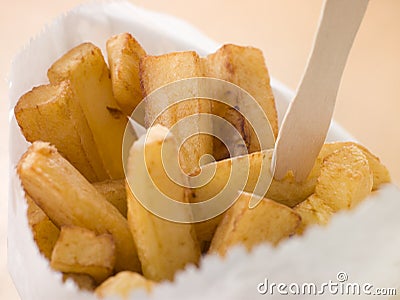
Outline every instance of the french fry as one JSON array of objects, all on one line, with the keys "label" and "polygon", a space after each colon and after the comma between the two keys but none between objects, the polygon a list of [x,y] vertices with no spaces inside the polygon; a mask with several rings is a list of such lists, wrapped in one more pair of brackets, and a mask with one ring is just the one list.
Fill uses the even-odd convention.
[{"label": "french fry", "polygon": [[373,177],[368,160],[363,152],[357,145],[351,144],[346,144],[325,157],[321,167],[321,171],[315,189],[315,193],[306,200],[296,206],[294,210],[299,213],[302,218],[302,223],[297,232],[302,235],[306,227],[312,224],[324,225],[328,223],[332,215],[339,210],[350,209],[354,207],[364,199],[371,191],[373,184]]},{"label": "french fry", "polygon": [[[147,141],[144,135],[136,141],[131,148],[128,161],[127,174],[127,183],[128,220],[136,245],[144,276],[153,281],[173,280],[175,272],[182,269],[189,263],[197,264],[200,256],[200,250],[197,241],[193,224],[185,224],[169,221],[155,215],[142,206],[144,200],[150,207],[165,208],[162,203],[167,200],[160,197],[160,192],[179,202],[187,202],[185,188],[172,181],[165,172],[162,160],[162,146],[167,152],[167,157],[176,156],[178,152],[176,142],[172,135],[168,135],[168,129],[160,125],[156,125],[149,129]],[[188,210],[182,209],[176,214],[185,214],[189,219],[192,213]],[[134,197],[139,193],[143,198],[138,200]],[[137,191],[134,196],[131,188]]]},{"label": "french fry", "polygon": [[125,180],[107,180],[105,181],[93,183],[93,185],[97,190],[99,192],[104,196],[106,200],[115,206],[125,218],[127,214],[127,204],[126,197]]},{"label": "french fry", "polygon": [[101,283],[112,274],[115,263],[115,245],[111,234],[105,234],[97,235],[92,231],[81,227],[73,226],[62,226],[59,238],[56,243],[51,256],[51,267],[56,270],[66,273],[86,274],[92,277],[97,283]]},{"label": "french fry", "polygon": [[[192,189],[188,196],[191,203],[199,203],[210,199],[216,196],[219,192],[223,190],[228,182],[231,178],[231,169],[234,162],[239,165],[238,169],[244,173],[240,176],[247,176],[244,174],[247,165],[247,160],[248,158],[249,168],[248,179],[244,189],[246,191],[252,192],[259,177],[261,165],[270,163],[272,151],[265,151],[252,153],[246,156],[238,156],[202,166],[202,172],[208,173],[207,169],[211,169],[215,167],[215,173],[211,180],[206,184],[200,187]],[[197,237],[201,245],[202,250],[206,250],[207,246],[211,241],[215,231],[223,216],[223,214],[208,220],[194,224],[195,226]]]},{"label": "french fry", "polygon": [[129,294],[133,291],[137,289],[145,289],[149,294],[153,287],[154,283],[137,273],[126,271],[122,271],[124,272],[120,272],[114,276],[109,278],[96,288],[95,293],[99,298],[104,298],[114,296],[118,296],[124,299],[129,299]]},{"label": "french fry", "polygon": [[27,213],[28,222],[33,234],[33,237],[37,245],[39,250],[46,258],[50,260],[52,251],[61,231],[54,224],[43,211],[27,194],[26,197],[27,202],[28,206]]},{"label": "french fry", "polygon": [[[373,185],[372,190],[377,190],[381,184],[387,183],[391,182],[390,174],[386,167],[380,162],[379,158],[372,154],[368,149],[361,145],[357,143],[351,142],[336,142],[334,143],[328,143],[324,145],[318,158],[320,161],[335,151],[342,148],[346,146],[355,146],[361,150],[366,157],[368,161],[369,166],[373,174]],[[321,163],[318,164],[321,165]]]},{"label": "french fry", "polygon": [[92,133],[89,127],[76,95],[71,88],[69,81],[64,81],[57,84],[37,86],[21,97],[14,109],[16,119],[27,141],[32,142],[39,140],[51,143],[56,146],[60,153],[69,161],[91,182],[104,180],[109,178],[95,144]]},{"label": "french fry", "polygon": [[90,43],[83,43],[65,54],[52,65],[47,74],[49,79],[52,84],[67,80],[71,82],[72,88],[78,98],[83,111],[93,135],[94,140],[101,158],[109,174],[112,179],[120,179],[124,177],[122,162],[122,146],[123,136],[127,122],[127,118],[121,111],[113,95],[111,82],[110,73],[99,48]]},{"label": "french fry", "polygon": [[[373,154],[366,148],[363,146],[358,144],[354,144],[356,146],[361,150],[366,157],[368,161],[369,166],[372,172],[373,178],[373,183],[372,190],[374,191],[378,189],[382,184],[389,183],[391,182],[391,179],[390,174],[387,168],[381,163],[380,159]],[[353,145],[349,141],[346,145]]]},{"label": "french fry", "polygon": [[301,217],[301,223],[297,230],[298,235],[303,233],[306,227],[312,224],[324,225],[328,224],[329,221],[333,213],[334,213],[331,207],[325,204],[324,200],[320,198],[313,194],[305,200],[297,205],[293,208]]},{"label": "french fry", "polygon": [[[210,199],[218,194],[224,188],[231,176],[231,169],[233,162],[237,163],[241,172],[243,172],[242,176],[246,176],[246,161],[249,160],[249,171],[247,181],[244,190],[249,193],[253,193],[261,171],[261,165],[263,168],[263,172],[269,172],[272,155],[272,149],[259,152],[254,152],[244,156],[239,156],[215,162],[202,167],[203,171],[207,171],[207,169],[215,167],[215,174],[209,182],[201,187],[192,189],[188,196],[191,203],[199,203]],[[296,182],[294,178],[289,175],[281,181],[272,180],[271,185],[265,197],[272,199],[280,203],[290,207],[294,206],[305,199],[314,192],[316,182],[318,177],[317,168],[314,168],[307,180],[301,183]],[[204,249],[211,240],[217,227],[223,216],[223,214],[212,219],[195,224],[196,231],[198,239]]]},{"label": "french fry", "polygon": [[[270,81],[268,71],[265,64],[263,54],[259,49],[251,47],[244,47],[228,44],[223,46],[216,52],[207,56],[202,60],[205,76],[225,80],[237,85],[245,90],[254,97],[265,113],[270,123],[275,137],[277,137],[278,131],[278,123],[274,97],[270,85]],[[238,129],[245,141],[248,148],[249,153],[260,151],[259,143],[254,131],[248,123],[240,113],[224,104],[213,102],[212,113],[224,118],[231,123]],[[222,143],[214,142],[214,155],[218,158],[226,158],[227,154]],[[239,110],[245,106],[245,103],[236,103],[235,105]]]},{"label": "french fry", "polygon": [[242,192],[236,203],[227,211],[217,229],[211,243],[209,253],[217,253],[224,256],[229,248],[235,245],[241,244],[245,246],[248,251],[261,242],[268,242],[275,246],[282,240],[294,234],[301,221],[300,216],[290,208],[286,206],[265,198],[253,209],[249,209],[249,202],[252,197],[259,197],[248,193]]},{"label": "french fry", "polygon": [[[178,80],[202,76],[203,74],[199,56],[194,52],[181,52],[171,53],[159,56],[148,56],[142,59],[140,66],[140,74],[142,90],[144,96],[148,96],[153,91],[167,84]],[[168,128],[170,128],[180,120],[190,115],[196,115],[200,113],[211,113],[211,102],[203,99],[193,99],[176,104],[164,112],[157,118],[160,108],[165,108],[176,100],[176,93],[153,101],[146,99],[145,114],[145,123],[146,127],[150,127],[155,120],[154,124],[160,124]],[[200,158],[205,154],[212,154],[213,150],[212,145],[213,138],[209,135],[201,134],[196,134],[184,142],[180,151],[180,160],[183,170],[188,174],[194,173],[199,167]],[[183,142],[183,139],[188,137],[186,133],[207,131],[211,132],[211,123],[195,121],[180,128],[175,136],[179,144]],[[177,91],[178,94],[182,91]]]},{"label": "french fry", "polygon": [[72,280],[79,288],[80,289],[89,291],[93,291],[95,288],[96,284],[93,278],[90,276],[86,274],[70,273],[63,273],[63,282],[65,282],[68,280]]},{"label": "french fry", "polygon": [[303,201],[310,195],[314,192],[317,180],[319,173],[319,165],[315,164],[309,175],[305,181],[301,182],[296,181],[292,172],[288,173],[282,180],[273,179],[270,187],[265,197],[271,199],[287,206],[292,207]]},{"label": "french fry", "polygon": [[70,163],[61,156],[53,146],[43,142],[34,142],[20,160],[17,166],[17,171],[26,192],[49,217],[57,227],[72,225],[83,227],[91,230],[99,234],[108,233],[112,234],[115,242],[117,259],[115,267],[117,271],[125,270],[140,271],[140,264],[137,255],[135,245],[126,220],[113,205],[108,202]]},{"label": "french fry", "polygon": [[[216,174],[208,183],[198,188],[193,188],[190,197],[190,202],[200,202],[208,200],[217,194],[225,185],[230,177],[231,167],[233,161],[243,166],[242,170],[244,171],[246,160],[249,159],[249,168],[248,179],[243,191],[252,193],[258,180],[262,165],[264,172],[269,172],[269,167],[271,163],[272,155],[272,150],[265,150],[260,152],[256,152],[246,155],[234,157],[215,162],[202,166],[203,169],[216,167]],[[293,176],[289,174],[282,180],[278,181],[273,179],[270,187],[265,196],[266,197],[290,207],[294,206],[305,199],[314,192],[315,187],[320,170],[319,166],[315,166],[311,172],[306,181],[300,183],[296,182]]]},{"label": "french fry", "polygon": [[359,148],[353,145],[349,145],[337,150],[325,158],[321,170],[315,190],[315,195],[320,198],[335,211],[346,209],[350,209],[354,207],[360,202],[371,192],[373,181],[372,171],[370,170],[367,158]]},{"label": "french fry", "polygon": [[146,55],[145,51],[137,41],[128,33],[122,33],[112,37],[108,40],[106,45],[111,76],[112,86],[114,96],[118,104],[126,115],[131,115],[133,111],[143,98],[140,85],[139,72],[139,65],[140,59]]}]

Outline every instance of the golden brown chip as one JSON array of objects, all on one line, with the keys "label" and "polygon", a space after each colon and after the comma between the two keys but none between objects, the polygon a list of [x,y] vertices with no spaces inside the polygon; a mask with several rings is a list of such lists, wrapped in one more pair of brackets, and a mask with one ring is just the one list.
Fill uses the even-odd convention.
[{"label": "golden brown chip", "polygon": [[308,198],[293,208],[301,217],[301,223],[297,230],[297,233],[302,234],[307,226],[314,224],[322,225],[326,225],[329,221],[333,213],[334,213],[331,207],[326,204],[322,199],[313,194]]},{"label": "golden brown chip", "polygon": [[373,181],[372,173],[368,161],[362,151],[354,145],[349,145],[335,151],[324,160],[315,190],[315,195],[320,198],[335,211],[343,209],[350,209],[357,205],[362,200],[371,192]]},{"label": "golden brown chip", "polygon": [[[175,222],[164,219],[165,215],[157,216],[155,212],[146,210],[150,208],[158,209],[162,212],[170,212],[169,207],[164,204],[167,199],[161,198],[160,192],[170,197],[174,201],[187,203],[185,188],[170,179],[166,173],[162,158],[162,149],[166,150],[165,157],[176,157],[178,150],[175,139],[168,133],[168,129],[160,125],[149,128],[147,140],[145,135],[133,144],[130,151],[127,170],[127,180],[132,186],[127,185],[128,221],[136,245],[144,276],[153,281],[173,280],[175,273],[179,270],[183,270],[188,263],[197,264],[200,257],[200,251],[193,224],[187,224]],[[178,215],[185,215],[189,221],[191,217],[191,211],[187,209],[177,208],[173,211]],[[172,170],[175,175],[181,175],[179,168]],[[140,199],[135,198],[140,195]]]},{"label": "golden brown chip", "polygon": [[107,180],[105,181],[93,183],[93,185],[105,198],[109,202],[115,206],[124,217],[128,216],[127,215],[127,203],[126,199],[125,180]]},{"label": "golden brown chip", "polygon": [[[202,60],[204,72],[204,76],[225,80],[237,85],[254,97],[265,113],[271,125],[275,138],[278,133],[278,121],[274,98],[270,84],[270,80],[262,52],[259,49],[251,47],[244,47],[231,44],[228,44],[223,46],[216,52],[208,56]],[[250,153],[260,150],[258,139],[251,127],[244,119],[238,111],[220,103],[213,102],[213,113],[224,118],[235,126],[242,135],[246,142]],[[228,157],[226,152],[224,156],[223,144],[215,142],[214,145],[214,154],[218,159]],[[247,104],[244,103],[236,103],[235,106],[239,111]]]},{"label": "golden brown chip", "polygon": [[114,276],[109,278],[96,288],[95,293],[99,298],[103,298],[111,296],[119,296],[123,299],[129,299],[129,294],[133,291],[137,289],[144,289],[150,293],[153,287],[154,283],[137,273],[126,271],[122,271],[124,272],[120,272]]},{"label": "golden brown chip", "polygon": [[[140,68],[140,73],[142,89],[144,96],[148,96],[153,91],[167,84],[183,79],[198,77],[203,75],[199,56],[193,51],[178,52],[157,56],[147,56],[141,61]],[[211,113],[211,103],[207,100],[194,98],[174,105],[160,115],[161,108],[165,108],[173,103],[177,100],[177,95],[182,95],[185,89],[181,90],[176,86],[171,93],[158,98],[146,98],[145,115],[145,121],[146,127],[156,124],[160,124],[170,129],[174,125],[179,121],[189,116],[193,115],[197,118],[200,113]],[[180,149],[180,162],[183,170],[188,174],[196,172],[199,167],[200,158],[205,154],[212,154],[212,137],[204,134],[196,134],[189,138],[190,133],[211,132],[211,123],[203,122],[196,120],[178,128],[174,134],[179,144],[183,143]]]},{"label": "golden brown chip", "polygon": [[93,278],[90,276],[86,274],[70,273],[63,273],[63,282],[67,281],[68,280],[73,280],[74,282],[80,289],[89,291],[93,291],[95,288],[96,284]]},{"label": "golden brown chip", "polygon": [[140,59],[146,55],[145,51],[132,35],[128,33],[121,33],[110,38],[107,42],[107,46],[108,60],[110,69],[113,92],[115,98],[118,104],[126,115],[131,115],[133,111],[143,98],[140,85],[139,68]]},{"label": "golden brown chip", "polygon": [[34,239],[37,245],[39,250],[46,258],[50,260],[52,251],[60,233],[60,231],[43,211],[31,198],[30,196],[26,195],[27,204],[28,204],[27,214],[28,222],[32,231]]},{"label": "golden brown chip", "polygon": [[40,141],[48,142],[56,146],[60,153],[84,175],[90,182],[104,180],[110,178],[101,159],[86,118],[81,108],[79,99],[73,90],[69,81],[63,81],[58,83],[36,87],[21,97],[14,109],[16,119],[24,136],[29,142]]},{"label": "golden brown chip", "polygon": [[50,68],[47,74],[49,79],[52,84],[59,83],[66,80],[70,81],[73,90],[79,102],[93,136],[99,154],[109,175],[113,179],[120,179],[124,177],[122,162],[122,147],[123,137],[128,119],[121,111],[113,95],[112,87],[109,70],[100,49],[91,43],[83,43],[73,48],[56,61]]},{"label": "golden brown chip", "polygon": [[66,273],[86,274],[93,278],[97,283],[101,283],[112,274],[115,263],[115,245],[111,234],[96,235],[93,231],[81,227],[73,226],[62,226],[59,238],[56,243],[51,256],[51,267],[56,270]]},{"label": "golden brown chip", "polygon": [[265,198],[254,208],[250,209],[249,204],[251,197],[259,197],[254,195],[243,192],[240,196],[237,201],[227,212],[218,227],[211,243],[209,252],[212,253],[216,252],[224,256],[229,248],[235,245],[242,244],[250,251],[255,246],[263,242],[268,242],[276,246],[280,241],[294,234],[301,221],[300,216],[293,210],[286,206]]}]

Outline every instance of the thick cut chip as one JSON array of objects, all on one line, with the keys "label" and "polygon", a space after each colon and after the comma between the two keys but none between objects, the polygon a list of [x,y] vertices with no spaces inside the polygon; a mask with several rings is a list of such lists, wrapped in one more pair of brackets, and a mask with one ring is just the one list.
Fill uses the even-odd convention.
[{"label": "thick cut chip", "polygon": [[229,248],[235,245],[242,244],[250,251],[256,245],[263,242],[268,242],[275,246],[284,239],[294,234],[301,221],[300,216],[292,209],[276,202],[265,198],[254,208],[250,209],[249,204],[251,198],[256,196],[248,193],[242,192],[236,203],[228,210],[223,219],[219,225],[211,243],[209,252],[214,253],[214,252],[224,256]]},{"label": "thick cut chip", "polygon": [[[190,202],[195,203],[206,201],[214,197],[226,188],[227,183],[238,175],[232,174],[232,163],[238,163],[240,172],[240,178],[244,178],[248,176],[243,190],[249,193],[253,193],[256,185],[260,177],[261,167],[263,172],[267,172],[271,178],[270,169],[272,154],[272,150],[265,150],[267,151],[255,152],[245,156],[239,156],[219,161],[203,166],[202,170],[207,173],[207,170],[215,167],[215,173],[211,180],[206,184],[200,187],[192,189],[189,194]],[[316,173],[317,169],[314,168],[307,180],[300,183],[295,181],[293,177],[289,175],[282,180],[278,181],[273,179],[265,197],[272,199],[280,203],[290,207],[294,206],[308,197],[314,190],[318,175]],[[212,219],[195,224],[196,232],[203,250],[209,244],[220,221],[221,221],[222,215]],[[249,164],[249,173],[246,172],[247,160]]]},{"label": "thick cut chip", "polygon": [[328,224],[329,221],[333,213],[334,213],[331,207],[324,203],[324,200],[320,198],[313,194],[308,198],[293,208],[295,212],[296,211],[301,217],[302,222],[301,223],[297,230],[297,233],[302,234],[307,226],[313,224],[324,225]]},{"label": "thick cut chip", "polygon": [[364,199],[371,191],[373,183],[373,177],[366,157],[360,149],[353,145],[349,145],[335,151],[324,160],[315,190],[315,195],[320,198],[335,211],[343,209],[351,209]]},{"label": "thick cut chip", "polygon": [[69,161],[91,182],[104,180],[109,178],[99,154],[90,129],[85,116],[79,104],[79,100],[74,92],[69,81],[64,81],[59,83],[36,87],[21,97],[14,109],[16,119],[25,138],[30,142],[39,141],[37,140],[48,142],[56,146],[60,153]]},{"label": "thick cut chip", "polygon": [[[237,45],[228,44],[223,46],[216,52],[203,59],[204,76],[225,80],[237,85],[254,97],[264,112],[270,123],[273,132],[276,138],[278,131],[278,121],[274,98],[270,84],[270,80],[262,52],[258,48],[237,46]],[[224,118],[235,126],[242,135],[248,147],[249,153],[261,150],[260,149],[259,143],[254,131],[250,125],[244,118],[249,116],[243,116],[235,110],[241,111],[246,105],[246,103],[235,103],[235,109],[229,107],[220,103],[213,102],[213,113]],[[223,158],[227,157],[227,153],[224,154],[224,146],[220,143],[214,142],[214,155],[218,158]],[[249,120],[253,122],[258,120]]]},{"label": "thick cut chip", "polygon": [[324,144],[323,148],[322,148],[318,158],[320,162],[317,164],[321,165],[323,159],[333,152],[342,148],[346,146],[355,146],[361,150],[367,159],[371,170],[373,174],[373,185],[372,190],[377,190],[381,184],[387,183],[391,182],[390,174],[386,167],[382,164],[378,157],[372,154],[368,149],[361,145],[353,142],[336,142]]},{"label": "thick cut chip", "polygon": [[[156,124],[160,124],[168,128],[173,127],[177,122],[186,118],[192,115],[192,120],[176,128],[174,133],[179,145],[183,144],[180,149],[180,162],[184,171],[188,174],[194,173],[199,168],[200,158],[205,154],[212,154],[213,150],[212,143],[213,139],[210,135],[198,133],[203,132],[211,132],[212,126],[211,122],[205,122],[198,114],[205,113],[211,113],[211,102],[207,100],[194,98],[172,105],[168,110],[162,111],[181,97],[188,98],[195,92],[192,85],[175,85],[173,89],[159,97],[152,96],[145,99],[145,121],[146,127]],[[184,79],[203,76],[200,60],[199,56],[193,51],[171,53],[159,56],[147,56],[141,61],[140,68],[140,73],[142,89],[144,96],[148,96],[157,89],[173,82]]]},{"label": "thick cut chip", "polygon": [[140,85],[139,72],[139,67],[140,59],[146,55],[145,51],[132,35],[128,33],[121,33],[110,38],[107,42],[107,51],[112,83],[113,93],[118,104],[126,115],[131,115],[133,111],[143,98]]},{"label": "thick cut chip", "polygon": [[48,77],[51,83],[58,83],[62,81],[69,80],[75,94],[78,99],[89,126],[92,132],[94,140],[101,158],[109,174],[112,179],[120,179],[124,177],[122,162],[122,143],[124,133],[128,118],[121,111],[113,95],[109,69],[106,64],[99,48],[90,43],[83,43],[69,51],[54,63],[48,71]]},{"label": "thick cut chip", "polygon": [[93,231],[81,227],[73,226],[62,226],[59,238],[56,243],[51,257],[51,267],[56,270],[66,273],[71,273],[86,274],[92,277],[97,283],[101,283],[112,274],[115,263],[115,245],[111,234],[96,235]]},{"label": "thick cut chip", "polygon": [[105,181],[93,183],[93,186],[105,197],[107,201],[114,205],[125,218],[127,214],[126,192],[125,185],[125,180],[108,180]]},{"label": "thick cut chip", "polygon": [[370,194],[373,184],[373,176],[369,165],[369,161],[363,151],[356,145],[350,144],[344,145],[336,150],[330,149],[338,145],[332,144],[333,146],[322,150],[325,151],[332,150],[332,153],[327,155],[323,161],[314,194],[307,199],[296,206],[294,210],[300,214],[302,218],[302,224],[298,229],[298,233],[302,234],[307,226],[314,224],[324,225],[328,223],[332,215],[339,210],[350,209],[354,207],[358,204]]},{"label": "thick cut chip", "polygon": [[27,194],[26,196],[28,206],[27,213],[28,222],[32,231],[34,239],[37,245],[39,250],[46,258],[50,260],[52,251],[60,233],[60,231],[43,211]]},{"label": "thick cut chip", "polygon": [[137,256],[135,245],[126,220],[115,207],[111,204],[65,159],[61,156],[53,146],[43,142],[34,142],[20,160],[17,167],[17,171],[26,192],[45,213],[57,227],[72,225],[83,227],[91,230],[99,234],[108,233],[112,234],[116,247],[117,258],[115,267],[117,271],[127,270],[140,271],[140,263]]},{"label": "thick cut chip", "polygon": [[126,271],[122,271],[124,272],[120,272],[114,276],[109,278],[96,288],[95,293],[99,298],[102,298],[114,296],[118,296],[125,300],[129,299],[129,295],[133,291],[137,289],[144,289],[150,293],[153,287],[154,283],[137,273]]},{"label": "thick cut chip", "polygon": [[[191,217],[191,210],[176,208],[175,212],[170,211],[170,206],[165,205],[166,201],[188,202],[186,197],[185,188],[171,180],[165,171],[162,156],[162,148],[167,151],[165,158],[171,159],[173,156],[177,157],[178,151],[173,135],[168,135],[168,129],[160,125],[149,128],[147,140],[145,135],[136,141],[131,148],[128,161],[127,180],[128,221],[135,241],[144,276],[153,281],[173,280],[175,272],[182,269],[189,263],[197,264],[200,257],[200,249],[197,241],[193,224],[184,224],[166,220],[154,214],[155,209],[159,209],[161,212],[187,216],[188,221]],[[174,169],[175,175],[181,175],[180,170]],[[164,198],[161,194],[169,196],[171,200]],[[152,212],[146,209],[143,205],[152,210]]]},{"label": "thick cut chip", "polygon": [[[271,151],[264,151],[262,152],[257,152],[244,156],[239,156],[219,161],[202,166],[202,174],[207,173],[215,167],[215,174],[208,183],[197,188],[192,189],[189,194],[189,199],[191,203],[199,203],[209,200],[218,195],[221,191],[225,191],[228,182],[235,182],[234,188],[240,180],[245,179],[244,191],[252,193],[259,177],[261,167],[264,163],[264,168],[269,168],[270,159],[271,155]],[[217,227],[223,216],[224,215],[220,215],[211,219],[195,224],[196,233],[202,249],[205,250],[211,241]],[[227,208],[233,203],[227,202],[222,204],[220,200],[224,201],[233,201],[237,196],[237,190],[231,190],[231,196],[226,196],[222,198],[215,200],[215,205],[221,206],[221,208]],[[233,174],[232,165],[237,163],[237,170],[240,170],[240,174]],[[246,172],[247,162],[249,167],[249,173]]]},{"label": "thick cut chip", "polygon": [[89,291],[93,291],[95,288],[96,284],[93,278],[90,276],[86,274],[70,273],[63,273],[63,282],[65,282],[69,280],[72,280],[80,289]]}]

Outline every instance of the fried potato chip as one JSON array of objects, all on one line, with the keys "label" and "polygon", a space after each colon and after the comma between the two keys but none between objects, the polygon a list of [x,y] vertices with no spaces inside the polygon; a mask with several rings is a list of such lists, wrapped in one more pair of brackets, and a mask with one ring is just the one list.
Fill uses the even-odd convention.
[{"label": "fried potato chip", "polygon": [[229,248],[235,245],[241,244],[245,246],[248,251],[261,242],[268,242],[275,246],[284,239],[294,234],[301,221],[300,216],[293,210],[286,206],[265,198],[254,208],[249,208],[249,202],[252,197],[259,197],[248,193],[242,192],[236,203],[228,210],[218,227],[211,243],[209,253],[217,253],[224,256]]},{"label": "fried potato chip", "polygon": [[62,226],[59,238],[56,243],[52,253],[50,265],[54,269],[66,273],[71,273],[86,274],[92,277],[97,283],[101,283],[112,274],[115,263],[115,246],[113,238],[111,234],[105,234],[97,235],[92,231],[81,227],[73,226]]},{"label": "fried potato chip", "polygon": [[106,45],[111,76],[112,87],[114,96],[118,104],[126,115],[130,116],[137,105],[139,104],[143,97],[140,85],[139,68],[140,59],[146,55],[145,51],[132,35],[128,33],[122,33],[112,37],[108,40]]},{"label": "fried potato chip", "polygon": [[123,271],[109,278],[96,288],[95,293],[99,298],[103,298],[111,296],[118,296],[124,299],[129,299],[129,295],[133,290],[140,289],[144,289],[150,293],[155,283],[149,280],[137,273],[127,271]]},{"label": "fried potato chip", "polygon": [[72,88],[77,98],[93,135],[94,141],[100,156],[109,175],[113,179],[120,179],[124,177],[122,162],[122,143],[126,125],[128,120],[125,114],[122,113],[113,95],[112,87],[109,70],[100,49],[91,43],[83,43],[70,50],[55,62],[50,68],[47,74],[51,84],[55,84],[69,79]]}]

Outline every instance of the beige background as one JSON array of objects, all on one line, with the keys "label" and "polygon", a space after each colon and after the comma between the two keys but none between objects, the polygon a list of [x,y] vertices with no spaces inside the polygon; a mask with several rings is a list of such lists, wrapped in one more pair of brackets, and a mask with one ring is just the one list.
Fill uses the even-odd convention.
[{"label": "beige background", "polygon": [[[371,0],[364,20],[352,50],[344,75],[335,113],[335,119],[383,160],[389,168],[396,183],[400,182],[400,87],[400,0]],[[188,0],[132,0],[132,2],[147,8],[171,14],[184,19],[196,26],[217,41],[257,46],[263,50],[270,73],[294,90],[297,86],[306,63],[318,21],[322,0],[225,0],[221,1],[215,0],[192,1]],[[12,2],[1,0],[0,23],[0,109],[1,113],[0,138],[1,183],[0,196],[0,299],[19,299],[7,273],[6,262],[6,227],[8,170],[7,166],[8,154],[8,128],[7,75],[13,55],[34,35],[39,32],[44,25],[60,14],[84,1],[78,0],[17,0]]]}]

